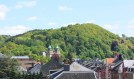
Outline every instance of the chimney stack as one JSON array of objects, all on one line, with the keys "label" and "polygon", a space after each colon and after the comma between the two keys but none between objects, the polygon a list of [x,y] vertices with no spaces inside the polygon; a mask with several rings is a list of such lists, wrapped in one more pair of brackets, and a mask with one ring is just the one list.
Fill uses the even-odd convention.
[{"label": "chimney stack", "polygon": [[68,64],[64,64],[64,71],[69,71],[70,69],[70,65]]}]

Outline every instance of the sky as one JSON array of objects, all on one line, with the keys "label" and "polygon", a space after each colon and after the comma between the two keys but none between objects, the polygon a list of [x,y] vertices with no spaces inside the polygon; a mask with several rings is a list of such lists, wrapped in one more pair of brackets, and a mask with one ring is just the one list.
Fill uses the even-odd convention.
[{"label": "sky", "polygon": [[67,24],[84,23],[93,23],[99,25],[104,28],[110,31],[111,32],[121,36],[123,34],[125,34],[127,36],[134,36],[134,0],[0,0],[0,34],[3,35],[15,35],[23,33],[30,30],[37,29],[44,29],[59,28],[61,27],[69,25]]}]

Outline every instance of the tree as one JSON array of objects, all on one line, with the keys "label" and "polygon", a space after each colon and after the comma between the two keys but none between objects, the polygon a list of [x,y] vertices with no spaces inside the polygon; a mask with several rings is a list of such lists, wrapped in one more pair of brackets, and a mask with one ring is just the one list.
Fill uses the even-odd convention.
[{"label": "tree", "polygon": [[73,54],[69,52],[67,55],[67,59],[69,59],[70,64],[73,60]]},{"label": "tree", "polygon": [[128,37],[124,34],[122,34],[122,38],[126,39]]},{"label": "tree", "polygon": [[76,52],[77,57],[78,56],[83,55],[80,57],[84,58],[87,57],[92,58],[99,57],[103,58],[108,57],[112,57],[112,53],[111,52],[115,51],[119,52],[123,50],[126,57],[132,56],[127,51],[131,50],[131,54],[133,54],[134,52],[134,37],[127,37],[124,35],[121,37],[110,32],[95,24],[91,24],[90,23],[86,24],[81,24],[69,25],[66,27],[62,27],[61,29],[57,29],[39,30],[33,30],[19,35],[13,36],[9,37],[11,36],[0,35],[0,52],[9,54],[10,53],[14,55],[29,55],[29,53],[38,55],[34,57],[37,59],[39,59],[39,52],[42,52],[47,51],[47,47],[50,45],[53,47],[57,45],[59,45],[62,56],[66,58],[67,56],[67,52]]},{"label": "tree", "polygon": [[111,50],[114,51],[118,50],[118,42],[117,41],[113,41],[111,45]]},{"label": "tree", "polygon": [[8,57],[3,57],[5,58],[0,58],[0,78],[11,77],[12,79],[13,75],[14,77],[17,72],[17,67],[18,65],[16,61],[17,60],[11,59]]}]

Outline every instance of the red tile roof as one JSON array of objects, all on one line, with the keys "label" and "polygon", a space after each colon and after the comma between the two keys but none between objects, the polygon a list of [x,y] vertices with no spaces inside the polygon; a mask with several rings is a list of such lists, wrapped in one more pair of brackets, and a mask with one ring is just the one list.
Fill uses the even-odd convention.
[{"label": "red tile roof", "polygon": [[114,58],[106,58],[106,62],[109,64],[113,64],[112,63],[114,60]]}]

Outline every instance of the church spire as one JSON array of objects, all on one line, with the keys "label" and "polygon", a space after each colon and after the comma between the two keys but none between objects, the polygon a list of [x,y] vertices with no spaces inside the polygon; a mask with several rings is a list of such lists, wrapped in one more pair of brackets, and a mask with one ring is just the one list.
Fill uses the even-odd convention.
[{"label": "church spire", "polygon": [[51,45],[49,45],[48,50],[49,52],[51,49]]},{"label": "church spire", "polygon": [[57,44],[55,51],[55,53],[58,53],[59,49],[58,45]]}]

